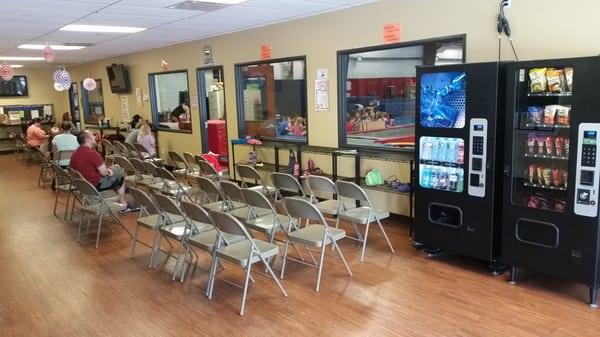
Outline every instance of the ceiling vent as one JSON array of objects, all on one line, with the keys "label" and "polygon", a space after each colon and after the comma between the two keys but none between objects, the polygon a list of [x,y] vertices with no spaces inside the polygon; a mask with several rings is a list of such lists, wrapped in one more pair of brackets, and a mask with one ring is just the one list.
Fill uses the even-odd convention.
[{"label": "ceiling vent", "polygon": [[195,11],[210,12],[218,10],[230,6],[226,4],[221,4],[206,2],[194,1],[190,0],[186,0],[167,7],[167,8],[172,9],[177,9]]}]

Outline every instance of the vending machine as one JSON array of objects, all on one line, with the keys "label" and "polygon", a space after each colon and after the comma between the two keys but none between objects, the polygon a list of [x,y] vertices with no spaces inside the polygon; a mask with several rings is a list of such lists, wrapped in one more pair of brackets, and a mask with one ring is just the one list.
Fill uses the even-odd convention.
[{"label": "vending machine", "polygon": [[597,289],[599,284],[599,220],[598,213],[600,170],[600,158],[596,156],[600,142],[600,95],[598,89],[598,82],[600,78],[600,57],[581,58],[520,62],[509,65],[507,69],[505,153],[502,252],[501,261],[511,267],[510,282],[515,283],[517,274],[517,267],[585,284],[590,287],[590,305],[596,306]]},{"label": "vending machine", "polygon": [[416,148],[415,224],[414,237],[415,244],[433,251],[442,250],[447,252],[469,256],[489,262],[491,268],[499,269],[501,190],[497,184],[497,179],[501,179],[502,161],[500,148],[503,144],[497,137],[502,134],[503,119],[497,116],[504,99],[498,88],[502,88],[504,64],[492,62],[428,67],[418,67],[417,72]]}]

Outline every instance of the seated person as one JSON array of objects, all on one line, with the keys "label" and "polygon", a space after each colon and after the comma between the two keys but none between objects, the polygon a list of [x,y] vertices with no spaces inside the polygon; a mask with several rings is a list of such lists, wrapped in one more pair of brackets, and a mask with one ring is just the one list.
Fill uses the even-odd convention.
[{"label": "seated person", "polygon": [[132,144],[134,144],[138,141],[137,140],[139,134],[139,130],[141,126],[143,121],[138,121],[138,122],[135,126],[126,137],[125,142]]},{"label": "seated person", "polygon": [[97,191],[104,191],[110,189],[114,190],[119,194],[120,204],[122,207],[121,212],[134,211],[133,207],[128,206],[125,197],[125,192],[124,175],[122,170],[118,165],[111,168],[107,168],[100,154],[94,149],[96,145],[96,137],[90,131],[84,130],[77,135],[77,140],[80,145],[71,157],[70,166],[77,171],[81,173],[86,180],[96,187]]},{"label": "seated person", "polygon": [[180,120],[180,115],[189,116],[190,112],[190,110],[189,106],[186,102],[182,102],[170,112],[169,116],[169,121],[172,122],[179,122]]},{"label": "seated person", "polygon": [[152,157],[156,155],[156,148],[155,139],[151,132],[150,126],[144,121],[140,127],[138,135],[137,142],[143,146],[147,153],[148,157]]},{"label": "seated person", "polygon": [[29,146],[33,147],[38,148],[45,142],[46,142],[49,137],[43,129],[41,128],[42,122],[40,118],[34,118],[32,122],[31,126],[29,126],[26,132],[27,142]]},{"label": "seated person", "polygon": [[[76,136],[71,134],[72,123],[66,121],[61,124],[62,133],[55,136],[52,140],[52,152],[63,151],[72,151],[76,150],[79,146]],[[70,163],[70,158],[60,159],[58,163],[61,167],[66,168]]]},{"label": "seated person", "polygon": [[291,134],[295,136],[302,136],[306,135],[305,127],[304,122],[302,117],[296,117],[296,118],[293,123],[293,124],[290,128]]}]

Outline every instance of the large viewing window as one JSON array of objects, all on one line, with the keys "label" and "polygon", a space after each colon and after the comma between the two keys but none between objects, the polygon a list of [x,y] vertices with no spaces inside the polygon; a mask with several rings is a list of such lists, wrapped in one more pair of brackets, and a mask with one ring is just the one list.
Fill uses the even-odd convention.
[{"label": "large viewing window", "polygon": [[154,125],[161,130],[179,131],[192,133],[192,131],[187,71],[175,71],[149,74],[149,83],[153,121]]},{"label": "large viewing window", "polygon": [[84,115],[84,122],[88,124],[97,124],[99,119],[104,117],[105,113],[104,108],[103,97],[102,82],[100,79],[96,79],[96,88],[91,91],[84,89],[82,91],[82,103]]},{"label": "large viewing window", "polygon": [[307,125],[305,56],[292,58],[273,60],[236,65],[236,81],[238,109],[239,131],[240,136],[250,135],[265,138],[273,138],[278,140],[299,141],[307,142]]},{"label": "large viewing window", "polygon": [[465,35],[364,48],[338,52],[339,100],[339,144],[354,147],[367,147],[396,149],[403,148],[414,149],[415,100],[416,88],[416,66],[463,63],[465,59]]}]

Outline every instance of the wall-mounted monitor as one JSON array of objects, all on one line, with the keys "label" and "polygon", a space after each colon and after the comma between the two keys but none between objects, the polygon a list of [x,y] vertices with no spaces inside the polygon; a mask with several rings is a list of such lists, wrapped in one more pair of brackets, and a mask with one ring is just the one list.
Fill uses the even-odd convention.
[{"label": "wall-mounted monitor", "polygon": [[124,65],[120,64],[113,64],[106,67],[108,77],[111,90],[112,93],[126,93],[130,92],[130,87],[129,74],[127,69]]},{"label": "wall-mounted monitor", "polygon": [[28,87],[27,80],[26,76],[15,76],[9,81],[7,81],[0,79],[0,97],[13,97],[28,96]]},{"label": "wall-mounted monitor", "polygon": [[426,73],[421,75],[420,82],[420,126],[432,128],[463,128],[465,124],[466,88],[466,74],[463,72],[448,72]]}]

